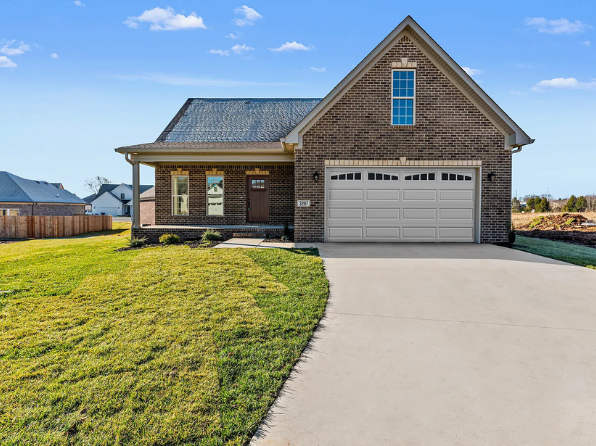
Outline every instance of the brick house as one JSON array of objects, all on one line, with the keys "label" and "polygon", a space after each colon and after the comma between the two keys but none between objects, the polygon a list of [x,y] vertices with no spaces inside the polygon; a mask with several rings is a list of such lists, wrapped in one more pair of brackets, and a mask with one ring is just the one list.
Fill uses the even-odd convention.
[{"label": "brick house", "polygon": [[32,180],[26,179],[5,171],[0,171],[0,216],[27,216],[31,215],[54,216],[63,216],[84,215],[86,202],[63,188],[62,183],[49,183],[45,181]]},{"label": "brick house", "polygon": [[154,238],[164,232],[177,232],[188,239],[208,228],[217,228],[226,234],[245,230],[277,234],[286,222],[294,228],[295,241],[381,241],[506,243],[510,216],[512,154],[533,141],[410,16],[405,19],[323,99],[189,99],[154,143],[117,148],[133,166],[133,187],[138,197],[139,163],[155,166],[155,226],[141,229],[139,221],[133,221],[133,235]]}]

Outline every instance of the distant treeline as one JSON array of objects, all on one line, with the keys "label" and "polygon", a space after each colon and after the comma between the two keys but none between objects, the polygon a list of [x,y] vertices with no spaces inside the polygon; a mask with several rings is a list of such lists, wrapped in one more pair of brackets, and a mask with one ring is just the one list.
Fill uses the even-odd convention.
[{"label": "distant treeline", "polygon": [[578,196],[572,195],[567,199],[555,199],[548,195],[528,195],[520,199],[515,196],[512,200],[512,212],[532,211],[539,212],[575,212],[596,211],[596,195]]}]

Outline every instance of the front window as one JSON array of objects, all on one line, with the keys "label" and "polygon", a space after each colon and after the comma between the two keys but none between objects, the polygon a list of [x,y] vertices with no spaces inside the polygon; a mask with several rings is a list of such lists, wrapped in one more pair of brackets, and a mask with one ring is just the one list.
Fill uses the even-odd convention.
[{"label": "front window", "polygon": [[19,214],[19,210],[17,209],[0,209],[0,216],[18,216]]},{"label": "front window", "polygon": [[189,206],[188,202],[189,192],[189,176],[180,176],[176,175],[172,177],[172,186],[173,208],[173,215],[177,215],[184,216],[189,215]]},{"label": "front window", "polygon": [[223,176],[207,176],[207,215],[214,216],[223,216],[224,192],[224,187]]},{"label": "front window", "polygon": [[392,76],[392,125],[414,125],[415,97],[415,70],[394,70]]}]

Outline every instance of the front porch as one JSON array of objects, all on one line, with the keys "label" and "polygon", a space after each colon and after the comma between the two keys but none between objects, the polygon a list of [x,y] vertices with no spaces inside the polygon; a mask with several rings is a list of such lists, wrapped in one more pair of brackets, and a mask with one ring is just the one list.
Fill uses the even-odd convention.
[{"label": "front porch", "polygon": [[178,235],[183,241],[196,240],[200,239],[205,231],[210,230],[217,231],[223,236],[224,240],[247,237],[259,238],[280,238],[285,235],[293,236],[294,226],[289,226],[289,234],[287,234],[284,225],[276,225],[256,224],[254,225],[160,225],[136,227],[132,227],[132,237],[139,238],[144,237],[151,243],[157,243],[160,236],[167,233]]}]

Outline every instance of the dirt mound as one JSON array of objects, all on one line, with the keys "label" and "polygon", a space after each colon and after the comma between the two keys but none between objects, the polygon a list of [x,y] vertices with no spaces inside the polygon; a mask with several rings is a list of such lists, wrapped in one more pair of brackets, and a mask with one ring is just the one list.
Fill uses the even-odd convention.
[{"label": "dirt mound", "polygon": [[541,230],[541,231],[548,230],[558,230],[569,231],[585,229],[587,227],[581,225],[589,220],[581,214],[562,213],[564,214],[556,214],[542,215],[535,218],[529,223],[522,226],[518,229]]}]

